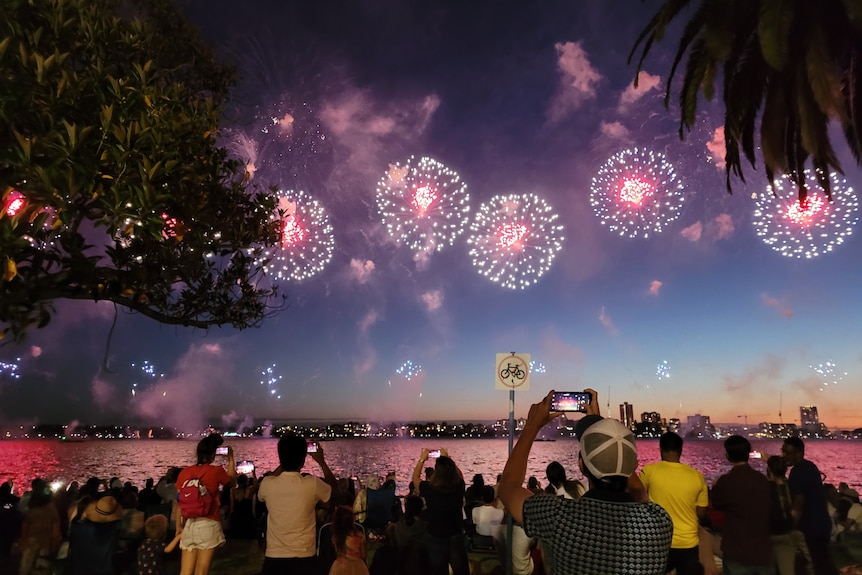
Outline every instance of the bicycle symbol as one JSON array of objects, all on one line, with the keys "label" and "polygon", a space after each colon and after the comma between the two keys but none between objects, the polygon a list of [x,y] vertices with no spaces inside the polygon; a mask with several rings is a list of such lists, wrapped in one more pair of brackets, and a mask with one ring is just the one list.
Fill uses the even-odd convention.
[{"label": "bicycle symbol", "polygon": [[510,378],[518,379],[520,380],[526,378],[526,372],[517,364],[507,363],[505,369],[501,370],[500,375],[502,380],[506,380]]}]

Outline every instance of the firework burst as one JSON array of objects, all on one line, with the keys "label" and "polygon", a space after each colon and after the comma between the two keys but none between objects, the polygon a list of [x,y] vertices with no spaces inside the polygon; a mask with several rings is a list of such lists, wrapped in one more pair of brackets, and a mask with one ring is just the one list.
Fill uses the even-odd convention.
[{"label": "firework burst", "polygon": [[281,399],[280,383],[284,377],[281,374],[277,373],[277,366],[275,363],[261,371],[261,378],[259,384],[265,387],[269,396],[277,399]]},{"label": "firework burst", "polygon": [[824,363],[808,366],[817,374],[820,386],[820,391],[825,391],[829,388],[841,384],[848,375],[848,373],[839,371],[835,362],[829,360]]},{"label": "firework burst", "polygon": [[9,193],[3,206],[3,213],[9,217],[13,217],[19,214],[23,210],[26,205],[26,197],[20,192],[16,190],[9,191]]},{"label": "firework burst", "polygon": [[320,203],[303,191],[290,191],[280,191],[277,213],[273,215],[273,220],[279,222],[280,230],[280,240],[277,246],[263,250],[263,259],[269,260],[263,270],[279,279],[301,281],[320,273],[332,258],[334,247],[333,229],[326,211]]},{"label": "firework burst", "polygon": [[164,378],[164,374],[157,372],[155,366],[147,359],[140,363],[131,363],[130,366],[135,372],[134,380],[131,387],[131,394],[134,398],[140,390],[151,385],[160,379]]},{"label": "firework burst", "polygon": [[684,201],[683,188],[673,168],[662,154],[643,149],[635,148],[616,153],[602,166],[592,180],[590,202],[601,223],[617,234],[630,238],[647,237],[663,232],[666,226],[677,219]]},{"label": "firework burst", "polygon": [[546,367],[544,363],[533,360],[531,360],[529,366],[529,370],[530,374],[546,374]]},{"label": "firework burst", "polygon": [[0,361],[0,381],[6,380],[15,381],[20,380],[19,364],[22,358],[16,358],[14,362],[10,362]]},{"label": "firework burst", "polygon": [[422,373],[422,366],[407,359],[396,371],[397,374],[402,376],[408,381],[410,381],[421,373]]},{"label": "firework burst", "polygon": [[328,178],[334,167],[334,157],[331,141],[323,131],[313,110],[305,103],[297,104],[285,98],[258,114],[255,135],[244,141],[240,139],[237,143],[240,157],[246,162],[246,172],[251,165],[255,177],[268,184],[274,184],[285,188],[298,187],[319,189]]},{"label": "firework burst", "polygon": [[379,214],[389,234],[411,249],[423,253],[431,253],[452,245],[456,239],[464,230],[469,217],[469,197],[466,187],[457,173],[434,159],[423,157],[417,161],[411,156],[403,166],[399,164],[390,165],[378,184],[376,197]]},{"label": "firework burst", "polygon": [[662,361],[656,365],[656,376],[659,381],[663,380],[671,378],[671,369],[669,363],[666,361]]},{"label": "firework burst", "polygon": [[471,234],[467,242],[471,247],[469,253],[473,264],[480,274],[508,289],[524,289],[536,283],[549,269],[562,246],[562,226],[557,224],[558,216],[547,202],[534,194],[511,194],[496,196],[482,204],[470,228]]},{"label": "firework burst", "polygon": [[[754,224],[757,235],[770,247],[786,257],[810,259],[829,252],[844,242],[853,232],[858,219],[859,204],[853,188],[842,178],[834,172],[829,175],[834,200],[830,202],[820,194],[809,194],[801,203],[798,198],[796,185],[786,177],[777,180],[774,187],[770,186],[755,198]],[[805,176],[808,189],[816,189],[819,185],[814,171],[806,170]]]}]

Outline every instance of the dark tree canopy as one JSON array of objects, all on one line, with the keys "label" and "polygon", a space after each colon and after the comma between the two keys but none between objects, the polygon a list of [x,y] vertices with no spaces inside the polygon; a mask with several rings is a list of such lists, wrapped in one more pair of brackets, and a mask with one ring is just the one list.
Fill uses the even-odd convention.
[{"label": "dark tree canopy", "polygon": [[639,71],[653,44],[663,39],[669,25],[686,9],[692,7],[693,15],[684,28],[667,83],[665,106],[669,103],[672,79],[684,56],[688,53],[684,77],[679,94],[680,114],[680,137],[694,125],[700,91],[708,99],[713,98],[717,77],[723,79],[721,96],[725,106],[725,128],[727,171],[727,188],[731,190],[731,173],[744,181],[741,156],[756,166],[756,124],[760,123],[759,143],[765,172],[771,182],[782,172],[798,185],[801,202],[806,196],[804,169],[810,157],[822,189],[831,198],[828,175],[831,170],[842,171],[828,134],[829,122],[840,121],[848,145],[857,163],[862,163],[862,2],[855,0],[788,1],[784,0],[701,0],[695,8],[691,0],[664,0],[662,5],[635,42],[629,61],[640,48]]},{"label": "dark tree canopy", "polygon": [[0,324],[2,335],[22,339],[30,327],[46,325],[54,312],[51,302],[62,298],[106,300],[165,323],[199,327],[228,324],[238,328],[255,326],[276,309],[276,290],[261,279],[260,247],[274,244],[278,223],[271,220],[276,201],[270,194],[246,189],[244,170],[217,143],[220,115],[233,79],[232,70],[219,62],[168,0],[2,0],[3,16],[0,26],[0,206]]}]

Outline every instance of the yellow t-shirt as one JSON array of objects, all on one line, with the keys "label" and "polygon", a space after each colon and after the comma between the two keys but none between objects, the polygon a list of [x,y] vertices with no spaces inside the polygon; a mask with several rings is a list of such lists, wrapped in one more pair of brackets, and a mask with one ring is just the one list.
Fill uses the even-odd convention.
[{"label": "yellow t-shirt", "polygon": [[696,470],[684,464],[661,461],[646,466],[641,470],[640,478],[649,495],[650,500],[658,504],[670,515],[674,528],[671,548],[679,549],[693,548],[699,544],[696,507],[708,507],[708,490],[703,475]]}]

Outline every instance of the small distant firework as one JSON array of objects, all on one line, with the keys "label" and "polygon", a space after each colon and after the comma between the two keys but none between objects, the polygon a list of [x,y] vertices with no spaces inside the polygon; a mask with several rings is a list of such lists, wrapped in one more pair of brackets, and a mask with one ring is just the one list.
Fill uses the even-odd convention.
[{"label": "small distant firework", "polygon": [[138,391],[158,380],[164,378],[164,374],[157,372],[153,364],[147,359],[140,363],[131,363],[130,366],[136,373],[131,388],[131,394],[134,398]]},{"label": "small distant firework", "polygon": [[456,239],[464,230],[469,218],[469,197],[466,187],[457,173],[434,159],[423,157],[417,161],[412,155],[403,166],[399,164],[390,165],[387,171],[378,183],[376,197],[379,214],[390,235],[409,248],[424,253],[438,251],[452,245]]},{"label": "small distant firework", "polygon": [[321,204],[303,191],[279,191],[278,213],[273,214],[273,220],[278,221],[281,227],[279,245],[263,250],[263,258],[270,260],[264,267],[264,272],[280,279],[299,281],[307,279],[321,272],[332,258],[334,250],[333,230],[328,214]]},{"label": "small distant firework", "polygon": [[266,387],[268,395],[277,399],[281,399],[280,384],[283,378],[282,374],[277,373],[277,364],[273,364],[261,371],[262,378],[259,383]]},{"label": "small distant firework", "polygon": [[662,361],[657,364],[656,371],[656,375],[657,379],[662,380],[671,378],[671,369],[669,363],[666,361]]},{"label": "small distant firework", "polygon": [[8,362],[0,361],[0,381],[7,380],[20,380],[19,364],[22,358],[16,358],[14,362]]},{"label": "small distant firework", "polygon": [[536,283],[550,268],[557,254],[562,249],[563,227],[557,223],[558,216],[545,200],[534,194],[511,194],[496,196],[482,204],[470,228],[471,234],[467,241],[471,247],[469,253],[473,264],[480,274],[508,289],[524,289]]},{"label": "small distant firework", "polygon": [[818,376],[820,387],[820,391],[826,391],[827,388],[836,386],[843,383],[845,377],[847,377],[848,373],[838,371],[837,365],[831,359],[823,363],[809,366]]},{"label": "small distant firework", "polygon": [[422,373],[422,365],[416,364],[409,360],[406,360],[395,372],[403,377],[408,381],[410,381],[415,377]]},{"label": "small distant firework", "polygon": [[285,188],[297,187],[316,190],[323,186],[334,167],[334,154],[331,141],[323,131],[319,121],[307,103],[296,103],[284,98],[257,114],[257,123],[250,141],[234,143],[233,150],[240,148],[238,155],[246,164],[246,172],[267,185],[275,185]]},{"label": "small distant firework", "polygon": [[786,257],[810,259],[831,251],[851,236],[858,221],[859,203],[853,188],[834,171],[829,176],[833,199],[829,202],[822,194],[813,191],[821,187],[813,170],[805,170],[806,185],[811,192],[800,204],[796,186],[786,176],[777,180],[774,189],[770,185],[760,194],[755,197],[754,225],[757,235],[770,247]]},{"label": "small distant firework", "polygon": [[592,180],[590,202],[599,220],[612,231],[628,238],[647,237],[662,232],[666,226],[678,218],[684,201],[683,188],[673,168],[662,154],[643,149],[635,148],[620,152],[611,157],[599,170]]},{"label": "small distant firework", "polygon": [[20,213],[26,205],[26,197],[20,192],[16,190],[12,190],[8,195],[3,209],[6,216],[13,217]]},{"label": "small distant firework", "polygon": [[530,374],[546,374],[546,368],[545,364],[531,359],[529,366],[529,370]]}]

